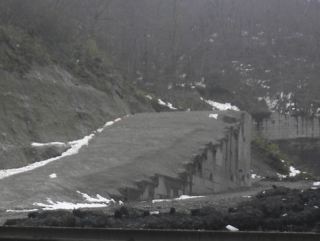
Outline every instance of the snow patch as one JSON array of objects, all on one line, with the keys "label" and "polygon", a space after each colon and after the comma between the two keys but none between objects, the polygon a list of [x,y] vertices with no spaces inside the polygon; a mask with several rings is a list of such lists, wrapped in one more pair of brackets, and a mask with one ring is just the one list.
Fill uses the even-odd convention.
[{"label": "snow patch", "polygon": [[194,196],[182,195],[178,198],[172,199],[158,199],[152,200],[152,203],[155,203],[167,201],[167,202],[170,201],[178,201],[190,199],[201,198],[205,197],[203,196]]},{"label": "snow patch", "polygon": [[38,202],[33,203],[33,205],[38,206],[42,208],[42,210],[60,210],[58,209],[70,210],[82,208],[98,208],[105,207],[109,206],[105,203],[79,203],[61,202],[57,201],[57,202],[52,201],[49,197],[47,200],[48,203],[47,204],[41,203],[36,203]]},{"label": "snow patch", "polygon": [[177,108],[173,107],[173,105],[169,102],[167,102],[167,103],[163,101],[160,99],[158,99],[158,103],[161,105],[166,106],[173,110],[177,110]]},{"label": "snow patch", "polygon": [[113,122],[115,121],[108,121],[110,122],[105,122],[107,123],[103,126],[105,127],[109,126],[115,123]]},{"label": "snow patch", "polygon": [[194,86],[204,88],[206,88],[206,84],[204,84],[204,78],[202,77],[201,81],[197,82],[194,83]]},{"label": "snow patch", "polygon": [[287,175],[284,175],[277,173],[277,175],[280,179],[287,178]]},{"label": "snow patch", "polygon": [[151,210],[150,215],[159,215],[161,213],[158,211],[152,211]]},{"label": "snow patch", "polygon": [[[49,198],[47,198],[47,203],[43,203],[37,202],[33,203],[34,206],[38,206],[43,210],[57,210],[61,209],[66,210],[70,210],[82,208],[97,208],[106,207],[110,205],[111,204],[116,204],[116,203],[113,199],[109,199],[105,198],[98,194],[97,193],[96,198],[91,197],[88,195],[79,191],[76,192],[80,194],[81,194],[83,198],[85,201],[85,203],[74,203],[62,201],[63,202],[57,201],[53,201]],[[29,210],[31,209],[27,210],[7,210],[6,212],[24,213],[25,212],[37,211],[40,209],[35,209]],[[123,202],[119,201],[119,205],[123,205]]]},{"label": "snow patch", "polygon": [[55,173],[53,173],[48,176],[53,179],[53,178],[57,178],[57,174]]},{"label": "snow patch", "polygon": [[235,106],[230,104],[231,103],[225,103],[225,104],[209,100],[206,100],[202,98],[199,98],[204,101],[213,107],[214,110],[232,110],[237,111],[241,110],[239,108]]},{"label": "snow patch", "polygon": [[[292,166],[290,166],[289,171],[289,176],[291,177],[293,177],[301,173],[301,171],[296,169]],[[278,177],[281,178],[287,178],[288,176],[286,175],[284,175],[277,173]],[[282,160],[280,161],[284,162],[286,161]]]},{"label": "snow patch", "polygon": [[219,114],[211,114],[210,113],[209,118],[212,118],[217,119],[218,115]]},{"label": "snow patch", "polygon": [[273,99],[268,96],[268,97],[263,98],[266,102],[266,103],[269,108],[269,110],[274,110],[278,104],[278,100],[277,99]]},{"label": "snow patch", "polygon": [[27,213],[37,211],[40,209],[23,209],[21,210],[6,210],[6,212],[19,213]]},{"label": "snow patch", "polygon": [[96,132],[101,133],[104,129],[103,128],[100,128],[96,130],[98,131]]},{"label": "snow patch", "polygon": [[54,145],[57,146],[65,146],[66,144],[62,142],[57,142],[41,143],[34,142],[30,144],[34,147],[50,146]]},{"label": "snow patch", "polygon": [[113,203],[117,203],[113,200],[115,199],[109,199],[105,198],[98,194],[95,196],[98,198],[93,198],[91,197],[87,194],[83,193],[79,191],[76,192],[80,194],[81,194],[84,199],[88,202],[99,203],[106,203],[108,204],[112,202]]},{"label": "snow patch", "polygon": [[[77,191],[83,198],[86,202],[84,203],[76,203],[66,202],[62,201],[62,202],[57,201],[55,202],[53,201],[49,198],[47,198],[47,203],[40,203],[36,202],[32,205],[38,206],[42,208],[42,210],[57,210],[59,209],[70,210],[82,208],[97,208],[106,207],[110,205],[111,204],[116,204],[116,202],[112,199],[108,199],[98,194],[97,193],[96,198],[92,197],[91,197],[87,194]],[[120,203],[119,201],[119,204],[123,204],[122,202]]]},{"label": "snow patch", "polygon": [[251,178],[253,179],[257,179],[262,177],[256,174],[251,174]]},{"label": "snow patch", "polygon": [[227,229],[230,231],[234,232],[239,231],[239,229],[231,225],[227,225],[226,228]]},{"label": "snow patch", "polygon": [[290,177],[293,177],[301,173],[301,171],[296,169],[292,166],[290,166],[290,175],[289,173]]}]

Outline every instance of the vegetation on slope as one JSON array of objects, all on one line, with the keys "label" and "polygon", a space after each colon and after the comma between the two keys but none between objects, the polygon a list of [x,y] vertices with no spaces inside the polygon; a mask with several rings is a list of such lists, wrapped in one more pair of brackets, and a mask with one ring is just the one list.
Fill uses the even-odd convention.
[{"label": "vegetation on slope", "polygon": [[267,140],[255,135],[256,136],[253,136],[252,144],[252,148],[257,152],[258,152],[260,156],[266,163],[280,174],[284,175],[288,175],[289,173],[290,161],[288,157],[282,152],[276,144],[271,141]]},{"label": "vegetation on slope", "polygon": [[[96,89],[104,92],[109,95],[117,94],[122,99],[128,103],[133,113],[152,110],[151,104],[140,91],[124,78],[120,71],[117,69],[110,59],[107,52],[101,50],[96,41],[92,36],[86,35],[81,31],[83,23],[76,21],[74,13],[69,11],[75,4],[64,3],[57,1],[2,1],[0,4],[0,10],[1,14],[0,21],[0,69],[10,73],[18,73],[22,77],[26,75],[35,63],[42,66],[49,65],[54,65],[67,70],[85,84],[90,85]],[[76,12],[81,11],[81,3]]]},{"label": "vegetation on slope", "polygon": [[[189,104],[198,102],[190,109],[206,109],[198,100],[198,94],[207,99],[232,102],[242,109],[251,112],[268,111],[267,107],[292,114],[315,115],[320,106],[317,94],[319,89],[318,81],[320,60],[318,27],[320,7],[319,1],[314,0],[280,1],[276,0],[264,1],[240,0],[201,0],[196,2],[192,0],[156,1],[140,0],[70,0],[66,1],[52,0],[48,1],[36,0],[4,0],[0,2],[1,48],[0,68],[12,71],[26,72],[32,60],[41,63],[53,63],[66,68],[96,88],[109,92],[110,86],[119,85],[122,89],[124,82],[144,91],[172,102],[172,96],[178,95],[180,99],[175,104],[186,109]],[[205,90],[186,88],[200,82],[205,86]]]},{"label": "vegetation on slope", "polygon": [[[29,71],[33,63],[36,63],[42,65],[50,65],[54,64],[63,67],[78,77],[84,82],[91,85],[100,90],[105,91],[111,91],[110,87],[111,81],[106,81],[106,78],[113,74],[114,71],[112,65],[108,63],[107,56],[100,52],[94,40],[90,39],[84,42],[80,41],[51,44],[45,38],[32,36],[22,29],[13,25],[8,25],[2,24],[0,27],[1,50],[0,68],[9,72],[17,72],[23,75]],[[121,77],[116,79],[121,81]]]}]

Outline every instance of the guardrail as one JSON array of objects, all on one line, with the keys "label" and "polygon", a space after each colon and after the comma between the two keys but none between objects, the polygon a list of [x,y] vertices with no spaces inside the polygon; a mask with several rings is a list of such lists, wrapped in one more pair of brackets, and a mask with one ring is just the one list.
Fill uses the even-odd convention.
[{"label": "guardrail", "polygon": [[0,227],[0,241],[8,240],[31,241],[37,240],[64,241],[73,241],[77,240],[82,241],[97,241],[99,240],[114,241],[177,241],[181,240],[186,241],[271,241],[320,241],[320,234],[310,233],[291,233],[269,232],[235,232],[213,231],[199,231],[177,230],[134,230],[112,229],[73,228],[29,227]]}]

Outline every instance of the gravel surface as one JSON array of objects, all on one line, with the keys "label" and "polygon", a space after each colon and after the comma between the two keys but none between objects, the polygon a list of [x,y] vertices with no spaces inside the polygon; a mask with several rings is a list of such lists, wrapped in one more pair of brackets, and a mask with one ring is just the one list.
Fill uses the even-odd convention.
[{"label": "gravel surface", "polygon": [[226,212],[228,208],[236,206],[239,202],[245,201],[251,196],[255,195],[263,190],[272,189],[272,185],[287,187],[293,189],[297,189],[304,190],[312,187],[313,181],[307,180],[303,180],[301,181],[274,181],[261,181],[257,182],[250,188],[246,188],[210,195],[205,196],[200,198],[191,199],[175,201],[176,200],[153,203],[150,201],[135,203],[130,204],[134,207],[148,210],[152,211],[155,210],[163,212],[169,212],[170,208],[174,207],[177,212],[185,212],[190,213],[190,210],[200,208],[207,206],[214,207],[217,211]]},{"label": "gravel surface", "polygon": [[[175,208],[176,212],[189,214],[191,210],[206,207],[212,207],[221,212],[226,213],[230,207],[234,207],[241,202],[247,200],[251,196],[253,196],[260,192],[264,190],[271,189],[273,185],[287,187],[293,189],[298,189],[303,190],[308,189],[312,187],[313,181],[309,180],[303,180],[299,181],[261,181],[255,182],[251,188],[245,188],[206,196],[192,199],[180,200],[179,201],[175,200],[158,202],[154,203],[151,201],[133,202],[129,202],[124,205],[137,209],[140,209],[152,211],[159,211],[163,213],[169,213],[171,208]],[[15,213],[1,211],[0,214],[0,226],[8,219],[26,218],[28,213]],[[116,205],[112,205],[107,208],[98,209],[94,209],[102,211],[107,214],[113,215],[114,211],[120,206]]]}]

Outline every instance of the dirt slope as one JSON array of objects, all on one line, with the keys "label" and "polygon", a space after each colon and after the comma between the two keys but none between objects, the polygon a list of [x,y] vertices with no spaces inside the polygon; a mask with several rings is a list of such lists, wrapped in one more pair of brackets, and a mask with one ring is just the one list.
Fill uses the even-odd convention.
[{"label": "dirt slope", "polygon": [[32,142],[49,142],[58,141],[62,142],[79,139],[88,134],[107,121],[129,114],[130,110],[115,91],[111,89],[109,93],[102,92],[81,83],[74,77],[64,70],[55,66],[33,66],[29,73],[25,75],[14,74],[0,71],[0,155],[0,169],[12,168],[26,165],[32,161],[30,157],[34,150],[29,148]]}]

